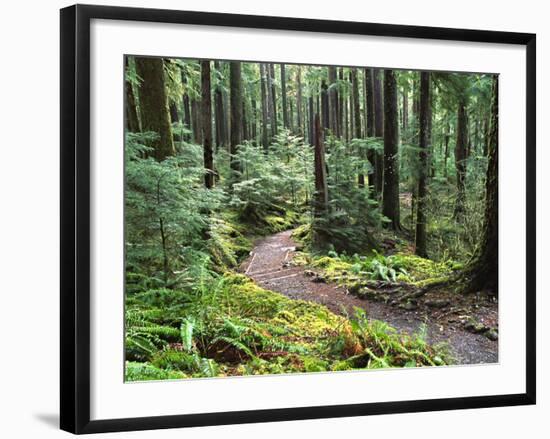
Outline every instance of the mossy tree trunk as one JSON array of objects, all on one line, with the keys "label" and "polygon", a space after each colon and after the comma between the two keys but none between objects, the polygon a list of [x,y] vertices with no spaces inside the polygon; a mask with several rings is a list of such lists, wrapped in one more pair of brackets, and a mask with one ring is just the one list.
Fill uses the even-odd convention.
[{"label": "mossy tree trunk", "polygon": [[467,127],[466,104],[464,98],[461,98],[458,105],[457,116],[457,132],[455,150],[455,160],[456,176],[457,194],[455,204],[454,214],[455,218],[460,220],[464,214],[465,210],[465,201],[466,197],[465,188],[466,169],[467,149],[468,142],[467,137]]},{"label": "mossy tree trunk", "polygon": [[395,74],[392,70],[384,70],[384,173],[383,196],[383,213],[390,221],[389,226],[396,231],[400,229],[399,183],[398,132],[397,90]]},{"label": "mossy tree trunk", "polygon": [[430,72],[421,72],[420,83],[420,102],[419,121],[420,125],[419,130],[419,160],[416,222],[415,251],[417,255],[425,258],[427,257],[426,228],[426,224],[427,220],[426,215],[427,176],[429,141],[431,128],[430,119],[431,114],[430,107]]},{"label": "mossy tree trunk", "polygon": [[140,106],[142,121],[142,130],[145,132],[150,131],[158,134],[158,138],[152,142],[153,152],[154,157],[160,162],[169,156],[174,155],[175,151],[168,107],[168,100],[165,85],[163,62],[162,58],[135,57],[136,69],[142,81],[139,94],[140,100]]},{"label": "mossy tree trunk", "polygon": [[465,291],[474,291],[489,290],[498,295],[498,106],[498,76],[493,76],[491,116],[488,139],[488,164],[486,180],[486,199],[484,217],[483,234],[480,245],[474,257],[473,261],[465,271],[466,283]]},{"label": "mossy tree trunk", "polygon": [[[135,96],[134,95],[132,83],[127,79],[125,79],[126,105],[126,127],[127,131],[136,133],[140,131],[140,127]],[[129,68],[129,64],[128,57],[125,57],[125,73],[127,74]]]}]

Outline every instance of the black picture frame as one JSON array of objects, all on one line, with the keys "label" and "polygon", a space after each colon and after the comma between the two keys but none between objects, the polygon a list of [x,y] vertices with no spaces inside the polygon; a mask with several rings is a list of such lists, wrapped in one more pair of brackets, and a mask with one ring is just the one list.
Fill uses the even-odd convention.
[{"label": "black picture frame", "polygon": [[[151,429],[297,420],[332,417],[340,417],[536,404],[536,322],[535,318],[536,258],[536,173],[536,34],[473,30],[275,17],[103,6],[76,5],[61,9],[61,114],[61,224],[61,349],[60,428],[77,434]],[[512,44],[526,46],[526,144],[527,148],[526,249],[526,358],[526,393],[486,396],[276,409],[215,413],[188,414],[120,419],[90,420],[90,413],[90,119],[90,23],[92,19],[120,20],[299,31],[472,42]]]}]

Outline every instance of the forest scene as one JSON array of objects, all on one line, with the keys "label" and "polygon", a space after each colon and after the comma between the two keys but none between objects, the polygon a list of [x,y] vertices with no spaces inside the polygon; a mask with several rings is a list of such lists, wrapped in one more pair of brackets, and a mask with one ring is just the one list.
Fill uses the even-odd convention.
[{"label": "forest scene", "polygon": [[498,75],[343,66],[128,56],[124,57],[125,129],[125,381],[134,381],[460,365],[498,362]]}]

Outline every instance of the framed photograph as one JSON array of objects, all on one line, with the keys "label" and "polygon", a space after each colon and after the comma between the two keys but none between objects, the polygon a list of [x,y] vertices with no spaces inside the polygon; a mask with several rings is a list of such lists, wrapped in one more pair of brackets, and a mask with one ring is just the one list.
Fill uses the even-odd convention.
[{"label": "framed photograph", "polygon": [[87,433],[535,404],[535,34],[163,10],[76,5],[61,10],[61,428],[74,433]]}]

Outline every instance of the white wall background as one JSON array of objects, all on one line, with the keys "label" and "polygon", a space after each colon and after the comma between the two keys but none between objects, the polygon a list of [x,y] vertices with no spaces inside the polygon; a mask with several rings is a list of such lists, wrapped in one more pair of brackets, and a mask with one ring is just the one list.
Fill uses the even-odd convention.
[{"label": "white wall background", "polygon": [[[58,430],[58,297],[59,267],[58,222],[59,200],[58,192],[59,88],[58,9],[71,3],[57,0],[46,2],[27,0],[3,5],[0,28],[2,52],[0,74],[0,333],[0,435],[11,438],[28,437],[52,438],[67,435]],[[266,2],[239,0],[89,1],[88,3],[302,17],[314,18],[530,32],[538,33],[538,262],[538,296],[539,402],[537,406],[325,420],[129,433],[104,435],[110,437],[169,438],[173,437],[214,438],[225,437],[256,438],[303,437],[330,438],[339,436],[428,438],[435,437],[455,438],[520,437],[530,433],[534,437],[543,437],[549,426],[544,416],[550,410],[550,385],[543,373],[548,355],[549,325],[543,320],[550,307],[543,296],[549,282],[542,279],[549,259],[543,252],[550,239],[541,226],[549,220],[550,212],[544,201],[550,191],[550,178],[542,175],[549,158],[543,149],[548,112],[543,111],[543,101],[550,101],[550,90],[544,81],[548,65],[547,55],[550,31],[547,25],[548,12],[543,2],[532,0],[517,2],[462,0],[456,2],[395,0],[391,2],[363,2],[350,0],[298,2],[294,0]]]}]

